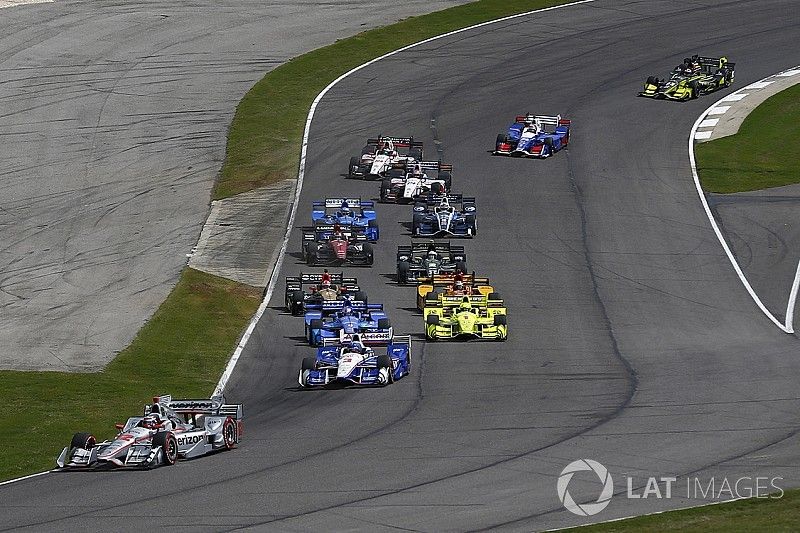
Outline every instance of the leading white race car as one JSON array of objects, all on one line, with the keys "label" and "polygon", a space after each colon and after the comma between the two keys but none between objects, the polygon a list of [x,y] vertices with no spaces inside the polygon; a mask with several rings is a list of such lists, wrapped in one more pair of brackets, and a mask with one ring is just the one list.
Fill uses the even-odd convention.
[{"label": "leading white race car", "polygon": [[[348,178],[379,179],[385,176],[386,172],[398,163],[407,164],[422,160],[423,156],[423,143],[413,141],[413,138],[379,136],[375,139],[368,139],[367,144],[363,149],[360,157],[351,157],[348,169]],[[406,153],[400,153],[401,148]]]},{"label": "leading white race car", "polygon": [[57,460],[58,468],[131,467],[150,467],[160,465],[173,465],[179,458],[190,458],[200,456],[217,450],[230,449],[236,446],[242,434],[242,404],[226,404],[221,396],[205,399],[173,400],[168,394],[153,398],[153,404],[145,406],[143,416],[130,417],[125,424],[117,424],[118,434],[112,439],[97,443],[95,437],[89,433],[75,433],[70,446],[63,449]]}]

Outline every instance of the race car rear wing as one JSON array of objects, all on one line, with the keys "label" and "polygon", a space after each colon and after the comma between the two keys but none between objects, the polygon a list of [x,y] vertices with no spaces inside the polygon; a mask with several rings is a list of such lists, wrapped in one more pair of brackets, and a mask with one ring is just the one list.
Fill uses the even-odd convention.
[{"label": "race car rear wing", "polygon": [[392,340],[391,327],[389,331],[373,331],[348,334],[342,334],[338,337],[328,338],[322,338],[322,347],[337,346],[356,341],[361,342],[366,345],[388,345]]},{"label": "race car rear wing", "polygon": [[241,420],[243,416],[243,404],[228,404],[224,403],[224,397],[220,396],[215,396],[209,399],[173,399],[168,395],[163,395],[158,397],[153,398],[155,404],[163,405],[178,414],[189,415],[194,415],[229,416],[237,420]]},{"label": "race car rear wing", "polygon": [[395,147],[408,148],[423,148],[423,143],[413,141],[413,137],[397,137],[380,135],[376,138],[367,139],[367,144],[379,144],[386,141],[391,141]]},{"label": "race car rear wing", "polygon": [[307,242],[324,241],[330,239],[338,227],[339,232],[346,238],[350,240],[363,241],[367,241],[368,239],[364,228],[350,225],[341,225],[321,223],[317,223],[312,227],[305,227],[301,228],[302,234],[302,241]]},{"label": "race car rear wing", "polygon": [[364,201],[360,198],[327,198],[323,201],[316,201],[312,202],[313,208],[337,208],[347,207],[351,209],[364,208],[374,208],[374,201]]},{"label": "race car rear wing", "polygon": [[413,171],[416,166],[419,166],[420,169],[424,171],[431,170],[435,170],[439,172],[452,172],[453,168],[453,164],[446,164],[439,161],[418,161],[414,162],[405,162],[405,169],[409,172]]},{"label": "race car rear wing", "polygon": [[453,245],[448,241],[430,241],[428,242],[414,242],[410,245],[402,245],[398,246],[398,255],[401,251],[407,254],[412,253],[426,253],[433,250],[439,253],[462,254],[464,253],[464,245]]},{"label": "race car rear wing", "polygon": [[[298,276],[286,276],[286,292],[302,290],[303,285],[320,284],[322,280],[323,273],[302,273]],[[337,273],[329,273],[331,283],[345,286],[350,290],[358,291],[357,278],[353,277],[344,277],[343,272]]]},{"label": "race car rear wing", "polygon": [[340,310],[347,306],[356,311],[376,310],[383,311],[383,304],[367,304],[365,301],[351,300],[346,301],[342,300],[326,300],[321,303],[321,309],[328,311]]},{"label": "race car rear wing", "polygon": [[[449,275],[435,274],[429,282],[425,283],[426,285],[441,286],[449,286],[454,284],[454,275]],[[474,272],[471,274],[462,274],[462,280],[465,284],[474,286],[481,285],[489,285],[489,277],[476,277]]]},{"label": "race car rear wing", "polygon": [[465,208],[469,206],[475,208],[476,198],[474,197],[465,197],[461,194],[447,193],[448,194],[428,193],[425,199],[426,203],[431,206],[440,204],[445,197],[450,204],[460,204]]},{"label": "race car rear wing", "polygon": [[714,73],[718,69],[724,67],[732,71],[734,70],[735,64],[734,62],[729,62],[726,57],[707,57],[701,56],[697,58],[697,60],[703,70],[710,73]]}]

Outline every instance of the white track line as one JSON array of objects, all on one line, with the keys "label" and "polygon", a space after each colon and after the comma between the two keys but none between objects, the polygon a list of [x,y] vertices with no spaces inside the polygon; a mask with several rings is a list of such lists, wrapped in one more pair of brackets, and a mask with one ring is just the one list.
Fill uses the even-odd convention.
[{"label": "white track line", "polygon": [[311,125],[317,106],[326,93],[341,81],[358,71],[379,61],[415,47],[446,37],[492,24],[534,14],[593,2],[597,0],[581,0],[569,3],[517,14],[481,23],[429,38],[406,46],[382,55],[356,67],[338,77],[322,90],[313,101],[308,113],[303,137],[297,183],[287,228],[279,255],[269,281],[264,299],[258,309],[230,360],[215,389],[215,394],[222,393],[257,323],[260,319],[273,293],[277,279],[276,275],[280,270],[284,257],[295,217],[304,178],[309,134]]},{"label": "white track line", "polygon": [[[743,285],[761,311],[780,329],[787,334],[793,334],[793,317],[795,304],[800,283],[800,261],[797,269],[789,297],[786,314],[786,320],[783,324],[767,309],[750,284],[725,240],[708,204],[700,183],[697,171],[694,149],[695,143],[695,138],[708,138],[698,134],[698,129],[712,109],[722,102],[738,101],[747,96],[737,91],[722,98],[710,106],[698,117],[691,130],[688,142],[688,150],[691,169],[697,192],[710,223],[718,239]],[[772,75],[748,86],[748,88],[761,82],[777,75]]]}]

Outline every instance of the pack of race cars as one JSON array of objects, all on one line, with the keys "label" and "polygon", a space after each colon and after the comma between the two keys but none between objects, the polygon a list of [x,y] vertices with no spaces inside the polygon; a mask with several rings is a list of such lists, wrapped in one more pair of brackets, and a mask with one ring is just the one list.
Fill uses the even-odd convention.
[{"label": "pack of race cars", "polygon": [[[424,159],[423,143],[408,137],[379,136],[368,140],[360,155],[351,157],[346,177],[380,181],[379,200],[383,203],[411,204],[411,243],[397,246],[395,283],[416,287],[416,308],[420,313],[426,341],[458,339],[505,341],[508,335],[507,307],[488,279],[468,272],[465,246],[436,238],[474,238],[477,234],[477,198],[452,192],[452,165]],[[303,317],[304,338],[316,353],[302,359],[297,380],[303,389],[333,385],[386,386],[411,373],[412,335],[396,335],[382,303],[370,302],[365,291],[359,287],[357,278],[326,270],[285,277],[285,308],[291,315]],[[117,425],[116,437],[100,442],[90,433],[76,433],[56,461],[60,469],[89,469],[107,467],[149,468],[236,447],[243,432],[243,405],[226,403],[223,397],[177,400],[163,394],[144,407],[143,413]],[[357,197],[333,197],[312,202],[311,225],[301,228],[301,256],[308,266],[371,266],[380,234],[375,202]],[[724,57],[694,56],[685,59],[665,78],[649,76],[638,96],[685,101],[732,85],[735,65]],[[560,116],[526,114],[517,116],[505,133],[497,134],[493,155],[545,159],[568,147],[572,122]]]}]

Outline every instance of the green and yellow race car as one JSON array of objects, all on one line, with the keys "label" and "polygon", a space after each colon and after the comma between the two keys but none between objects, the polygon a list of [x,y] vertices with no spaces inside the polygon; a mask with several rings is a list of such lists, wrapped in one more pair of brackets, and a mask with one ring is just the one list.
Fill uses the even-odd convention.
[{"label": "green and yellow race car", "polygon": [[659,99],[666,99],[684,101],[730,86],[733,81],[735,63],[729,62],[726,57],[713,58],[694,55],[692,58],[685,58],[683,63],[675,68],[668,78],[660,79],[654,76],[648,77],[644,85],[644,90],[637,95]]},{"label": "green and yellow race car", "polygon": [[479,294],[456,296],[443,296],[433,305],[426,305],[423,311],[426,331],[426,338],[430,340],[467,338],[473,338],[502,341],[506,340],[508,332],[506,318],[507,310],[498,292],[487,295]]}]

